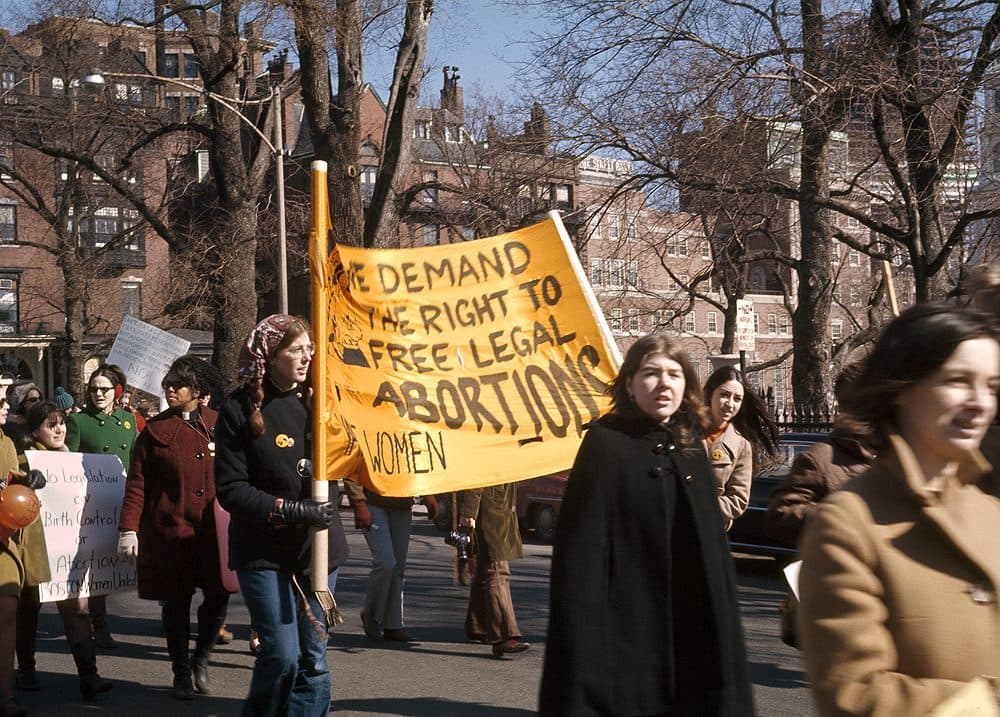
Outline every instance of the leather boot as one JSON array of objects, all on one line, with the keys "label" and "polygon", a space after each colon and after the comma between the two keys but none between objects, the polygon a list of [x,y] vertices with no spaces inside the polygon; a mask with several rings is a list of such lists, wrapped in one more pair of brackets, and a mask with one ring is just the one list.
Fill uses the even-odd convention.
[{"label": "leather boot", "polygon": [[93,700],[98,693],[110,691],[114,685],[109,681],[102,679],[98,673],[96,661],[96,648],[93,638],[89,638],[72,646],[72,652],[79,676],[79,685],[82,696],[87,700]]},{"label": "leather boot", "polygon": [[224,624],[224,613],[220,615],[203,614],[208,611],[199,609],[199,630],[195,648],[191,658],[191,667],[193,676],[194,686],[199,694],[211,694],[211,688],[208,670],[208,659],[218,641],[220,629]]},{"label": "leather boot", "polygon": [[173,696],[180,700],[192,700],[195,696],[195,690],[192,682],[191,669],[188,650],[188,645],[190,638],[190,627],[188,614],[173,616],[170,611],[164,610],[164,626],[166,634],[168,653],[171,659],[173,675]]},{"label": "leather boot", "polygon": [[37,678],[35,657],[36,647],[36,639],[34,635],[30,637],[18,637],[15,642],[15,649],[17,657],[18,668],[15,674],[16,683],[19,689],[27,691],[38,691],[42,688]]},{"label": "leather boot", "polygon": [[105,616],[94,616],[92,619],[92,627],[96,646],[105,649],[113,649],[118,647],[118,643],[114,639],[111,633]]}]

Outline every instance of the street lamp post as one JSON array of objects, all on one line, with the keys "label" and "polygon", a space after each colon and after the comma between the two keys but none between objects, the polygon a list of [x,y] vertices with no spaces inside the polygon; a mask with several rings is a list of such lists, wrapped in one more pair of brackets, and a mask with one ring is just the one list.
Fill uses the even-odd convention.
[{"label": "street lamp post", "polygon": [[250,102],[258,103],[270,101],[273,114],[273,143],[234,103],[238,101],[215,93],[201,86],[178,79],[135,73],[103,73],[99,70],[93,68],[82,80],[83,85],[96,92],[102,91],[106,86],[106,78],[137,79],[167,83],[198,93],[232,111],[243,122],[252,129],[269,150],[275,160],[278,219],[278,269],[279,313],[288,313],[287,254],[284,173],[284,149],[282,119],[280,108],[281,96],[280,84],[273,84],[267,100],[256,100]]}]

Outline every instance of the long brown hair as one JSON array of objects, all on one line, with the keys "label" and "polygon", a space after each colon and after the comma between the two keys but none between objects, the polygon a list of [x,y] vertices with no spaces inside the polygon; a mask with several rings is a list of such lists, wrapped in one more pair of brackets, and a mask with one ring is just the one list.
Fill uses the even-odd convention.
[{"label": "long brown hair", "polygon": [[614,413],[632,418],[645,416],[628,394],[627,384],[638,371],[645,359],[652,355],[661,354],[675,361],[681,366],[685,380],[684,394],[680,407],[670,420],[670,425],[678,428],[681,441],[690,443],[701,433],[707,429],[710,421],[701,396],[700,382],[687,354],[675,340],[663,334],[650,334],[639,339],[627,351],[618,374],[608,386],[607,393],[611,396]]}]

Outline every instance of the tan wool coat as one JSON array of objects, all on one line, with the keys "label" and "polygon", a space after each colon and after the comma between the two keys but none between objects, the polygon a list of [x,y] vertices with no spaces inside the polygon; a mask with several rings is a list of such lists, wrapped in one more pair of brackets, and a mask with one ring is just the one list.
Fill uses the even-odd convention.
[{"label": "tan wool coat", "polygon": [[977,676],[1000,677],[1000,549],[1000,503],[972,484],[988,467],[980,453],[971,454],[963,469],[938,492],[929,489],[909,447],[899,436],[892,436],[872,468],[829,497],[806,523],[801,549],[799,628],[808,676],[821,716],[859,715],[913,717],[925,714]]},{"label": "tan wool coat", "polygon": [[753,451],[750,442],[739,433],[731,423],[718,439],[707,445],[707,451],[716,482],[719,507],[722,515],[724,527],[728,531],[732,525],[733,521],[747,510],[749,503],[753,465]]}]

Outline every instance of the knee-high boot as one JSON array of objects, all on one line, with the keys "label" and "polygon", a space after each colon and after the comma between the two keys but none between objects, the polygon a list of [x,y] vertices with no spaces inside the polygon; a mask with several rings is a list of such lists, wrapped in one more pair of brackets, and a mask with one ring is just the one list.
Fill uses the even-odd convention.
[{"label": "knee-high boot", "polygon": [[182,700],[192,700],[195,695],[192,679],[188,648],[190,637],[190,625],[187,611],[182,615],[170,610],[168,605],[164,607],[164,626],[166,634],[168,652],[172,663],[173,679],[173,697]]},{"label": "knee-high boot", "polygon": [[198,609],[198,635],[195,648],[191,658],[191,664],[195,689],[201,694],[211,694],[211,687],[208,669],[208,659],[218,640],[219,632],[225,621],[228,595],[214,600],[208,598]]},{"label": "knee-high boot", "polygon": [[98,673],[96,661],[96,648],[94,639],[91,637],[72,645],[71,649],[78,672],[80,691],[85,700],[92,700],[96,697],[97,693],[110,691],[114,685],[109,681],[102,679]]}]

